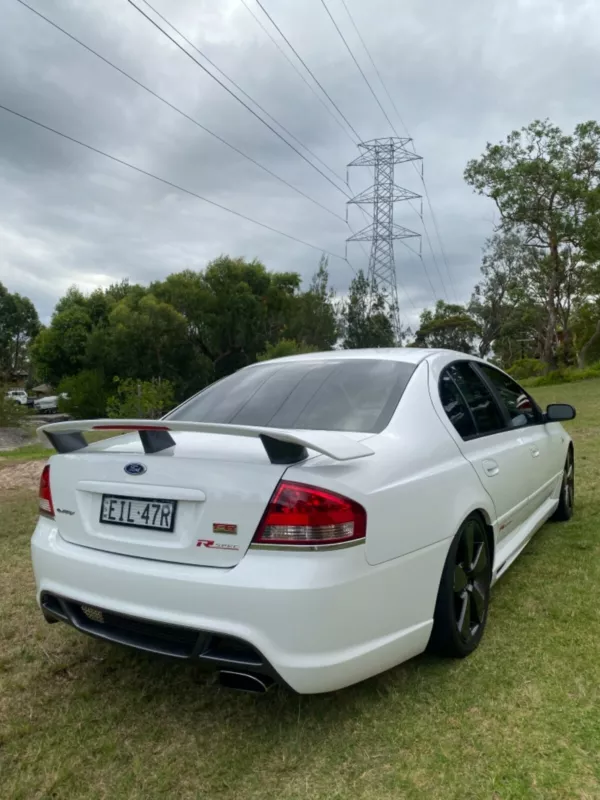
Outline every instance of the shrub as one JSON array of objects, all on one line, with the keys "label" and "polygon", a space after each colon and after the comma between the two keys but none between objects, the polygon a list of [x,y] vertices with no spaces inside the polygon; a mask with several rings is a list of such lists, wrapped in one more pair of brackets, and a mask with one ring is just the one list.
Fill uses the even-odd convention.
[{"label": "shrub", "polygon": [[524,381],[524,385],[528,387],[534,387],[547,386],[596,378],[600,378],[600,363],[597,363],[583,369],[579,369],[575,367],[569,367],[556,370],[542,376]]},{"label": "shrub", "polygon": [[0,427],[19,427],[28,414],[27,407],[20,404],[13,400],[6,397],[7,388],[0,386]]},{"label": "shrub", "polygon": [[262,361],[313,352],[317,352],[318,348],[292,339],[283,339],[274,344],[269,344],[264,352],[257,356],[257,361]]},{"label": "shrub", "polygon": [[64,393],[68,394],[68,399],[60,398],[58,402],[59,410],[79,419],[104,417],[106,410],[106,392],[104,378],[101,372],[93,370],[85,370],[74,376],[64,379],[58,387],[58,394]]},{"label": "shrub", "polygon": [[529,358],[524,358],[514,362],[507,371],[511,375],[517,380],[519,380],[538,377],[543,375],[545,367],[544,363],[537,359]]},{"label": "shrub", "polygon": [[114,377],[116,392],[108,398],[107,405],[108,416],[112,418],[135,418],[158,419],[174,406],[174,387],[170,381],[165,380],[139,381],[131,378],[125,379]]}]

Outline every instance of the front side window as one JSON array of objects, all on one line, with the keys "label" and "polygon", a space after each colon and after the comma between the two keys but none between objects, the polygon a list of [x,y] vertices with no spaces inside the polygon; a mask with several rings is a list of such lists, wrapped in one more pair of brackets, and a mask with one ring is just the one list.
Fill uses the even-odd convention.
[{"label": "front side window", "polygon": [[505,430],[506,424],[503,415],[494,397],[482,379],[477,375],[467,361],[456,363],[448,367],[448,371],[464,398],[473,417],[479,435],[486,435]]},{"label": "front side window", "polygon": [[511,419],[514,427],[536,424],[540,421],[540,411],[532,400],[516,382],[490,365],[484,364],[478,364],[478,366],[494,387],[506,408]]}]

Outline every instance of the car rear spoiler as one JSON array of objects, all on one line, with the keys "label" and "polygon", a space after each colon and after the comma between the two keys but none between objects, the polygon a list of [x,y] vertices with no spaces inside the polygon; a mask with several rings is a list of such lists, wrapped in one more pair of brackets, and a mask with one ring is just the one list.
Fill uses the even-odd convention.
[{"label": "car rear spoiler", "polygon": [[308,456],[307,448],[330,457],[337,461],[347,461],[372,455],[371,449],[340,432],[328,431],[293,431],[282,429],[214,423],[203,423],[163,420],[142,420],[128,419],[122,420],[99,419],[81,421],[77,420],[48,424],[38,429],[38,436],[42,442],[48,441],[59,453],[70,453],[85,448],[88,444],[83,436],[84,431],[138,432],[146,454],[156,453],[177,445],[170,433],[181,432],[215,434],[256,438],[260,439],[272,464],[292,464],[305,460]]}]

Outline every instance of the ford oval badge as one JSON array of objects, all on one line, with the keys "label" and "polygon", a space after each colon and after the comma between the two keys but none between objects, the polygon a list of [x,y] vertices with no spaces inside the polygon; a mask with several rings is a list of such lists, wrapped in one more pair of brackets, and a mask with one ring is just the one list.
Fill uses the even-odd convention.
[{"label": "ford oval badge", "polygon": [[138,476],[144,474],[147,468],[143,464],[139,463],[128,463],[124,468],[125,472],[130,475],[134,476]]}]

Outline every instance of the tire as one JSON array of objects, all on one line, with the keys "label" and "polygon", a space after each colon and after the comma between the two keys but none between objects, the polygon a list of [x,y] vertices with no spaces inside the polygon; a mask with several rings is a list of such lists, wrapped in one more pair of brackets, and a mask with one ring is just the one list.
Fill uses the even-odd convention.
[{"label": "tire", "polygon": [[574,461],[573,452],[569,450],[565,464],[561,486],[559,503],[551,519],[558,522],[565,522],[571,519],[573,515],[574,502],[575,496],[575,488]]},{"label": "tire", "polygon": [[491,556],[487,529],[479,514],[472,514],[462,524],[449,549],[440,583],[434,615],[434,623],[428,649],[439,655],[457,658],[464,658],[474,651],[481,641],[487,620],[492,572]]}]

